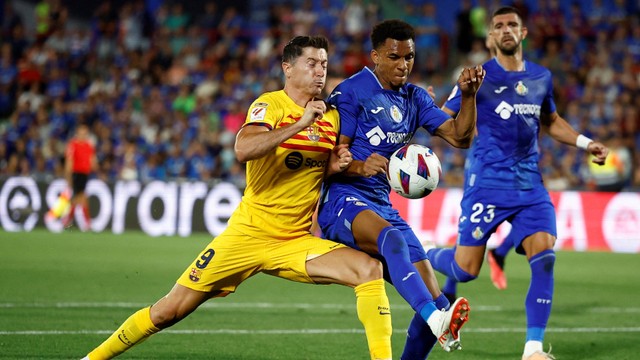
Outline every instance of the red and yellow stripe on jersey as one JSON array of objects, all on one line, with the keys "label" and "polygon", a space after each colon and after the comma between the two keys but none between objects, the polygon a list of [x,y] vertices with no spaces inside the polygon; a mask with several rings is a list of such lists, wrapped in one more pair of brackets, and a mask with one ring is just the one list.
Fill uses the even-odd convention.
[{"label": "red and yellow stripe on jersey", "polygon": [[[292,239],[308,233],[311,225],[311,218],[317,203],[326,165],[339,133],[339,115],[335,109],[330,109],[321,119],[316,121],[312,129],[307,128],[280,144],[274,151],[259,159],[247,162],[247,186],[241,203],[229,221],[229,226],[243,233],[259,237],[269,236],[283,240]],[[263,94],[250,106],[244,126],[266,126],[271,130],[294,123],[301,118],[304,108],[294,103],[283,90]]]}]

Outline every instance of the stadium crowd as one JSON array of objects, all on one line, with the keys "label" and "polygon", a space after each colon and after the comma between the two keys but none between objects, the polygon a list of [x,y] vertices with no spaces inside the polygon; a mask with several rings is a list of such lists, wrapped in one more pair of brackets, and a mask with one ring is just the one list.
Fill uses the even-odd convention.
[{"label": "stadium crowd", "polygon": [[[389,16],[383,2],[356,0],[306,0],[269,3],[268,15],[261,22],[231,6],[223,8],[215,1],[202,2],[200,11],[186,11],[183,2],[157,1],[154,8],[142,0],[124,2],[118,6],[109,1],[101,1],[86,25],[73,20],[63,0],[41,0],[35,5],[31,20],[16,11],[11,0],[6,1],[2,12],[0,34],[0,176],[25,175],[46,181],[63,176],[64,146],[78,124],[86,123],[94,136],[99,166],[94,175],[106,181],[125,180],[227,180],[244,187],[244,166],[236,161],[233,144],[251,101],[263,92],[282,88],[279,54],[288,40],[299,34],[321,34],[330,38],[330,79],[325,90],[329,92],[337,82],[370,64],[368,33],[373,24]],[[448,97],[460,65],[480,64],[490,57],[485,45],[486,19],[500,2],[518,7],[531,31],[525,45],[525,57],[548,67],[554,73],[555,98],[559,111],[577,131],[605,143],[612,151],[605,167],[590,166],[584,152],[554,142],[547,136],[540,136],[541,166],[549,190],[584,189],[615,191],[640,188],[640,9],[638,3],[625,0],[577,2],[552,0],[526,1],[462,1],[457,13],[452,13],[456,29],[443,29],[437,25],[437,1],[401,0],[402,18],[416,27],[417,62],[411,82],[433,86],[439,105]],[[440,140],[418,132],[415,141],[432,147],[441,159],[445,175],[442,186],[462,186],[465,152],[444,145]]]}]

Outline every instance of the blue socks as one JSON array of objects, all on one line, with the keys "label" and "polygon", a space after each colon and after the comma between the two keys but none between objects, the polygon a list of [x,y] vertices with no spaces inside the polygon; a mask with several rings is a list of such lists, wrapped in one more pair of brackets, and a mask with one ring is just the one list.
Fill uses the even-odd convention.
[{"label": "blue socks", "polygon": [[539,253],[530,258],[529,262],[532,276],[530,286],[526,297],[525,304],[527,320],[527,333],[526,340],[543,341],[545,329],[550,316],[554,286],[554,279],[553,275],[555,260],[555,252],[550,249]]},{"label": "blue socks", "polygon": [[509,252],[514,246],[513,242],[507,237],[499,246],[494,249],[494,253],[499,256],[504,257],[502,258],[506,257]]},{"label": "blue socks", "polygon": [[[437,339],[421,315],[416,313],[411,322],[407,331],[407,337],[401,360],[422,360],[426,359],[437,341]],[[443,309],[448,310],[450,306],[449,302],[443,293],[438,298],[434,299],[437,309]]]},{"label": "blue socks", "polygon": [[420,313],[425,321],[427,320],[429,315],[436,309],[433,299],[416,268],[411,263],[408,246],[400,230],[390,226],[385,228],[381,231],[377,240],[379,252],[385,259],[391,280],[393,284],[399,293],[417,313]]},{"label": "blue socks", "polygon": [[444,285],[442,288],[442,292],[446,294],[452,295],[456,295],[457,293],[457,286],[458,282],[453,279],[449,277],[447,277]]},{"label": "blue socks", "polygon": [[411,263],[408,247],[401,231],[393,227],[387,227],[380,232],[378,239],[378,251],[384,258],[389,275],[393,284],[402,297],[407,301],[416,312],[409,326],[404,350],[401,359],[406,360],[425,360],[437,341],[426,321],[433,312],[439,309],[449,309],[450,304],[444,294],[440,294],[434,301],[416,268]]}]

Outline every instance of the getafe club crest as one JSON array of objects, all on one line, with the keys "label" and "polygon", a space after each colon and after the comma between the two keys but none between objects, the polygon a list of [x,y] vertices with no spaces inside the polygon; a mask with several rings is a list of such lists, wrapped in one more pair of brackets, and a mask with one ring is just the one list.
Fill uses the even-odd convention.
[{"label": "getafe club crest", "polygon": [[478,227],[480,226],[476,227],[472,233],[472,237],[477,240],[481,239],[482,238],[484,234],[480,227]]},{"label": "getafe club crest", "polygon": [[393,105],[390,109],[390,114],[392,118],[396,123],[400,123],[402,120],[402,115],[399,109],[396,105]]},{"label": "getafe club crest", "polygon": [[515,90],[517,94],[521,96],[525,96],[528,92],[528,89],[522,81],[518,81],[516,85],[515,86]]}]

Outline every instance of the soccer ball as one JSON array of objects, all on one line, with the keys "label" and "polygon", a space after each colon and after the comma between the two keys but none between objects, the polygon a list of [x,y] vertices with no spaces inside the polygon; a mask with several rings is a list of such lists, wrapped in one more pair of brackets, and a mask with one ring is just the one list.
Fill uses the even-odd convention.
[{"label": "soccer ball", "polygon": [[395,151],[390,157],[388,167],[387,178],[392,189],[400,195],[406,198],[413,199],[421,198],[428,195],[437,188],[441,174],[441,164],[435,153],[428,147],[416,144],[408,144]]}]

